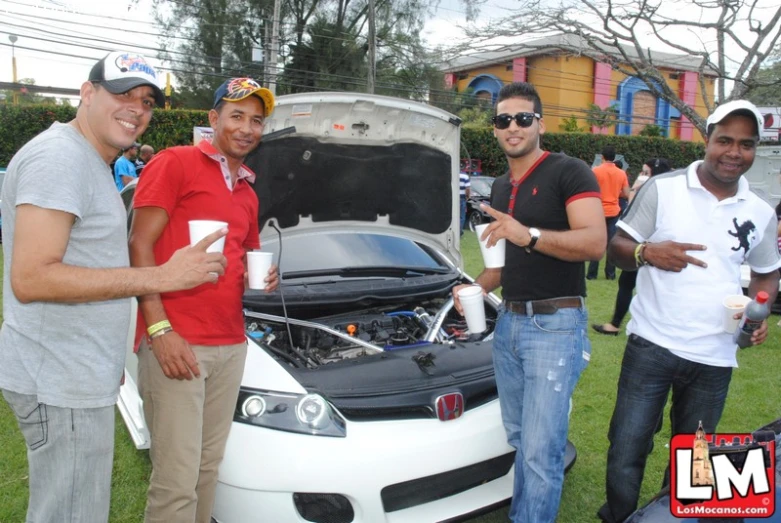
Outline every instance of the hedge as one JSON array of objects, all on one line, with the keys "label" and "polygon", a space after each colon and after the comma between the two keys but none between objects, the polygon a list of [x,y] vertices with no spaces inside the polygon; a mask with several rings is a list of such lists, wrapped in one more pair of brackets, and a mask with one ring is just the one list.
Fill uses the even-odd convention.
[{"label": "hedge", "polygon": [[[563,152],[582,159],[591,165],[595,154],[600,153],[604,145],[613,145],[617,152],[624,155],[630,165],[630,178],[635,178],[643,162],[652,157],[665,157],[676,167],[682,167],[704,156],[704,145],[700,143],[686,142],[661,138],[596,135],[584,133],[548,133],[543,136],[542,145],[544,149],[555,152]],[[0,166],[6,166],[15,152],[28,141],[56,121],[65,122],[75,117],[76,108],[68,106],[0,106]],[[150,126],[139,142],[151,144],[157,151],[169,146],[191,143],[193,126],[208,126],[207,112],[188,110],[155,110]],[[507,168],[506,158],[497,144],[491,128],[463,127],[461,137],[463,156],[482,160],[483,174],[493,176],[501,175]]]},{"label": "hedge", "polygon": [[[0,106],[0,166],[7,166],[12,156],[28,141],[51,125],[54,121],[67,122],[75,118],[76,108],[68,106],[32,106]],[[172,146],[192,143],[194,126],[208,126],[207,111],[177,110],[155,110],[148,130],[140,137],[139,142],[152,145],[157,150]]]},{"label": "hedge", "polygon": [[[683,167],[696,160],[702,159],[704,155],[704,144],[663,138],[630,136],[598,135],[583,133],[545,133],[542,138],[542,148],[552,152],[564,152],[569,155],[584,160],[588,165],[592,164],[595,154],[599,154],[605,145],[612,145],[618,154],[623,154],[629,164],[631,183],[640,171],[643,163],[652,157],[662,157],[668,159],[673,167]],[[477,128],[467,127],[462,130],[461,136],[463,155],[481,159],[483,175],[496,176],[503,174],[507,169],[506,157],[498,146],[491,128]]]}]

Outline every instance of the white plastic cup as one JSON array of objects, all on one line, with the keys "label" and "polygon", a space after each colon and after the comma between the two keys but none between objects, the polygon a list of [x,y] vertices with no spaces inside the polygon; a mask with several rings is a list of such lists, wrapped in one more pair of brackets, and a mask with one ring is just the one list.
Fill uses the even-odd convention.
[{"label": "white plastic cup", "polygon": [[496,244],[490,248],[486,246],[487,241],[480,240],[483,233],[489,224],[482,224],[474,227],[476,232],[484,262],[484,268],[502,268],[505,264],[505,259],[506,239],[500,239]]},{"label": "white plastic cup", "polygon": [[250,289],[261,290],[267,286],[264,280],[267,276],[273,262],[273,254],[269,252],[251,251],[247,253],[247,260],[249,287]]},{"label": "white plastic cup", "polygon": [[486,329],[486,323],[483,290],[479,285],[474,285],[462,288],[458,292],[458,297],[463,309],[468,328],[471,334],[484,332]]},{"label": "white plastic cup", "polygon": [[[209,220],[189,220],[190,245],[193,246],[210,234],[220,229],[227,228],[228,224],[226,222]],[[223,236],[208,247],[206,251],[210,253],[217,252],[222,253],[224,248],[225,237]]]},{"label": "white plastic cup", "polygon": [[733,334],[737,328],[740,320],[732,318],[735,314],[744,312],[747,305],[751,300],[748,296],[740,295],[727,295],[723,301],[723,329],[725,333]]}]

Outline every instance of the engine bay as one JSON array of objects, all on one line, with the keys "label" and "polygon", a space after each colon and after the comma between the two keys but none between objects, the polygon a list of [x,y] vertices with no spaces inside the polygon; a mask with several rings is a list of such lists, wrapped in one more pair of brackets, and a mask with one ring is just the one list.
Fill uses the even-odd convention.
[{"label": "engine bay", "polygon": [[391,351],[414,349],[420,350],[432,344],[453,344],[457,342],[487,341],[492,338],[497,312],[486,302],[486,331],[479,333],[469,333],[465,319],[454,309],[452,296],[445,299],[434,299],[416,303],[402,303],[375,307],[342,314],[310,318],[305,320],[296,317],[294,312],[287,317],[245,310],[245,326],[248,337],[271,352],[281,363],[300,368],[316,368],[320,366]]}]

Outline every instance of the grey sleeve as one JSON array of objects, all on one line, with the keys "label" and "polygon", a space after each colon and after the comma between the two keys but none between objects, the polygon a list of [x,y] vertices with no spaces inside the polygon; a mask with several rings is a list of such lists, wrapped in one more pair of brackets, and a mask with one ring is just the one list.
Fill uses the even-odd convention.
[{"label": "grey sleeve", "polygon": [[768,273],[778,269],[781,264],[781,257],[779,253],[777,234],[778,219],[772,214],[764,229],[761,241],[749,251],[747,259],[748,263],[753,271],[762,274]]},{"label": "grey sleeve", "polygon": [[645,182],[628,207],[626,212],[616,225],[628,234],[638,242],[646,241],[652,235],[656,228],[658,204],[658,185],[653,178]]},{"label": "grey sleeve", "polygon": [[91,163],[74,145],[72,141],[57,138],[43,141],[37,147],[31,148],[19,164],[16,183],[15,205],[29,204],[44,208],[66,212],[74,215],[78,220],[82,218],[88,206],[92,189],[89,182],[90,177],[83,175],[82,170],[88,168]]}]

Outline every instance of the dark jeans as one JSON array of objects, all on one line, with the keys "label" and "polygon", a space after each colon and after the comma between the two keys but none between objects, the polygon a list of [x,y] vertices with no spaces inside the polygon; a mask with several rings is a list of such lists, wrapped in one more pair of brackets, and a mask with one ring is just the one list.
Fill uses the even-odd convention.
[{"label": "dark jeans", "polygon": [[628,312],[636,284],[637,276],[637,271],[630,271],[622,270],[618,280],[618,289],[615,302],[613,318],[610,323],[617,328],[620,328],[624,318]]},{"label": "dark jeans", "polygon": [[464,227],[465,229],[466,213],[467,203],[466,198],[460,196],[460,234],[463,235]]},{"label": "dark jeans", "polygon": [[608,437],[610,444],[607,460],[606,486],[607,502],[599,509],[598,516],[607,523],[622,522],[636,509],[647,457],[658,421],[663,411],[669,391],[672,387],[671,434],[695,433],[701,420],[706,433],[714,433],[724,407],[732,372],[732,367],[716,367],[693,362],[680,358],[664,348],[634,334],[629,336],[622,363],[616,403],[610,425]]},{"label": "dark jeans", "polygon": [[[607,241],[609,242],[615,234],[616,230],[616,226],[619,216],[607,217],[605,219],[607,234]],[[599,261],[591,261],[588,266],[587,279],[596,279],[598,274],[599,265]],[[605,265],[605,275],[607,279],[615,279],[615,265],[606,258]]]}]

